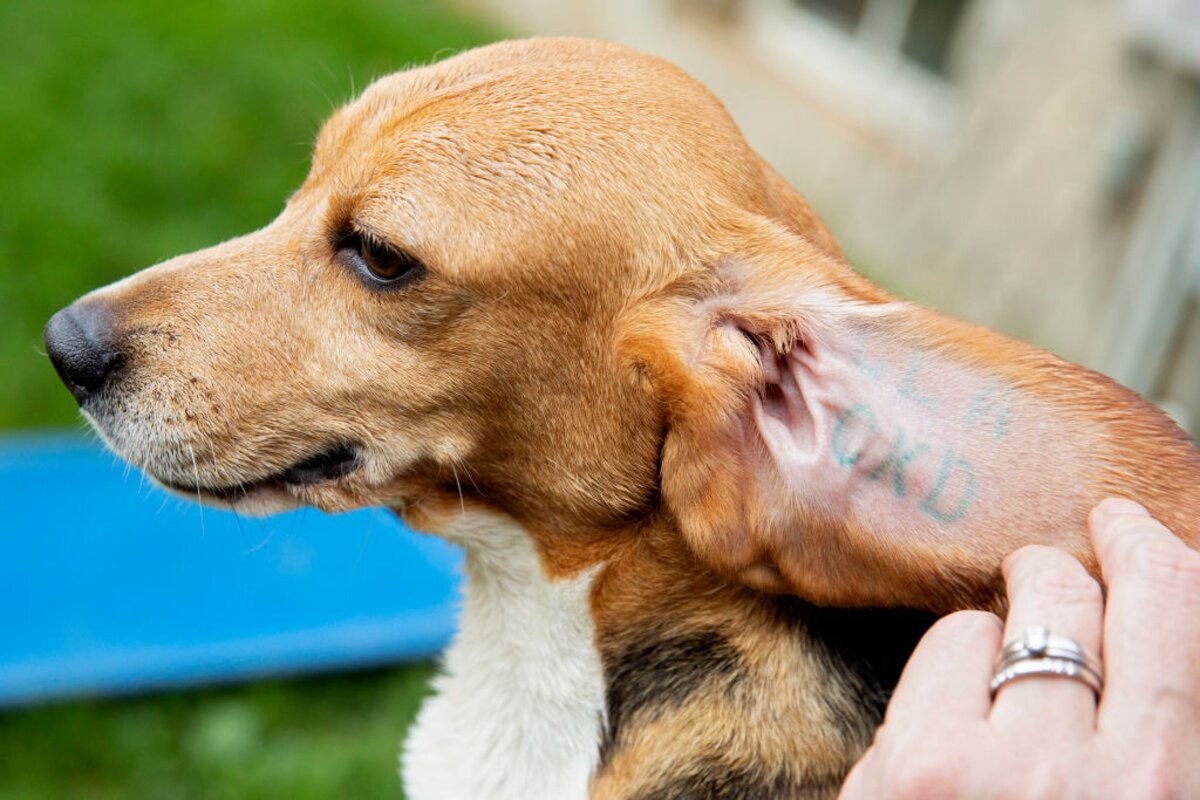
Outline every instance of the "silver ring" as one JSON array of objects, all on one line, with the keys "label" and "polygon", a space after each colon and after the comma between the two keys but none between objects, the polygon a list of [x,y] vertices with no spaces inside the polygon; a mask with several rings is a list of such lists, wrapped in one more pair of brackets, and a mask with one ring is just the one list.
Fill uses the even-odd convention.
[{"label": "silver ring", "polygon": [[1020,638],[1005,644],[997,658],[990,686],[991,695],[993,699],[1001,687],[1011,681],[1023,678],[1044,676],[1068,678],[1082,682],[1091,688],[1098,700],[1103,690],[1104,678],[1102,665],[1094,658],[1088,655],[1078,643],[1067,637],[1051,635],[1045,626],[1035,626],[1027,629]]}]

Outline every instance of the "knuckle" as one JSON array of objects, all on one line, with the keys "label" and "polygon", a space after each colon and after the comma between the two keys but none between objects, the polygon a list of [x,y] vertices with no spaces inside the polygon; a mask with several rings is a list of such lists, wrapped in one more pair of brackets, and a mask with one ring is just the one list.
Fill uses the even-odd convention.
[{"label": "knuckle", "polygon": [[1147,725],[1149,729],[1165,732],[1175,727],[1185,729],[1192,728],[1200,717],[1200,704],[1190,687],[1186,689],[1173,686],[1161,686],[1154,690],[1146,707],[1146,711],[1156,724]]},{"label": "knuckle", "polygon": [[940,641],[944,640],[958,643],[986,638],[995,639],[1001,635],[1003,628],[1002,622],[997,616],[989,612],[974,610],[957,611],[937,620],[927,633],[927,637]]},{"label": "knuckle", "polygon": [[1005,559],[1005,567],[1011,574],[1019,574],[1047,561],[1052,561],[1056,559],[1057,551],[1049,547],[1041,545],[1026,545],[1012,553]]},{"label": "knuckle", "polygon": [[1108,518],[1106,524],[1107,532],[1118,542],[1135,538],[1160,536],[1167,529],[1161,523],[1152,518],[1136,516],[1120,515]]},{"label": "knuckle", "polygon": [[896,765],[894,773],[888,784],[888,799],[893,800],[926,800],[930,798],[956,798],[964,795],[963,770],[959,768],[958,759],[947,753],[911,753],[904,761]]},{"label": "knuckle", "polygon": [[919,731],[908,728],[897,728],[896,724],[886,723],[878,729],[869,753],[874,762],[871,766],[881,779],[880,785],[886,788],[885,797],[889,800],[915,800],[933,797],[952,798],[960,796],[963,771],[954,741],[944,736],[942,731],[927,728]]},{"label": "knuckle", "polygon": [[1099,608],[1103,602],[1099,584],[1088,575],[1079,563],[1067,556],[1063,559],[1047,560],[1029,567],[1015,588],[1027,591],[1040,601],[1058,606]]},{"label": "knuckle", "polygon": [[1128,544],[1123,555],[1132,573],[1139,579],[1160,584],[1171,584],[1189,592],[1200,592],[1200,555],[1170,539],[1140,537]]},{"label": "knuckle", "polygon": [[1064,740],[1057,748],[1047,749],[1043,743],[1009,741],[1010,747],[1006,758],[993,766],[998,767],[989,772],[989,785],[995,790],[987,797],[1008,798],[1015,800],[1058,800],[1065,797],[1093,796],[1080,791],[1088,773],[1088,761],[1079,745]]}]

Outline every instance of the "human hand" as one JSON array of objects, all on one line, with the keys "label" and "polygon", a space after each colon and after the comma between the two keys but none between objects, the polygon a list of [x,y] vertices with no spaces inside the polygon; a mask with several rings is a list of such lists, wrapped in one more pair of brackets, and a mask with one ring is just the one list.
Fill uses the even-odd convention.
[{"label": "human hand", "polygon": [[[1004,625],[991,613],[968,611],[947,616],[934,625],[919,644],[904,671],[875,740],[847,778],[840,796],[844,800],[892,798],[1200,798],[1200,553],[1191,550],[1137,504],[1127,500],[1105,500],[1091,512],[1089,523],[1108,596],[1073,557],[1053,548],[1030,546],[1015,553],[1003,563],[1011,610]],[[1074,640],[1089,654],[1102,653],[1107,682],[1099,701],[1085,682],[1053,676],[1026,677],[1004,684],[990,700],[989,684],[998,650],[1036,625]]]}]

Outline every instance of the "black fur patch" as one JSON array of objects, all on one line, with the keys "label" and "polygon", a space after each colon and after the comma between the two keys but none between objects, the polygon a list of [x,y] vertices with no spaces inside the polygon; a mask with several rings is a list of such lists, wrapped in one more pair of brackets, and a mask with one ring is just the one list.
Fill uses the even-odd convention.
[{"label": "black fur patch", "polygon": [[621,730],[636,716],[649,715],[652,719],[666,710],[678,708],[700,689],[725,688],[745,677],[745,669],[737,650],[721,632],[715,629],[701,629],[677,633],[626,631],[616,637],[618,646],[601,648],[606,691],[607,726],[601,748],[601,766],[608,763]]},{"label": "black fur patch", "polygon": [[[873,609],[843,610],[819,608],[794,598],[781,597],[773,599],[780,636],[801,637],[827,665],[828,680],[845,690],[818,692],[848,747],[856,748],[869,738],[882,716],[898,677],[914,646],[936,617],[923,612]],[[605,637],[600,650],[605,681],[607,721],[600,752],[600,770],[604,769],[616,755],[622,730],[636,719],[638,724],[682,707],[699,693],[728,692],[750,676],[738,650],[719,629],[666,630],[650,628],[646,630],[630,628]],[[690,768],[639,796],[639,800],[801,798],[834,796],[842,776],[805,775],[804,765],[798,763],[794,774],[781,775],[757,769],[752,765],[726,763],[717,758],[702,757]]]},{"label": "black fur patch", "polygon": [[876,726],[880,720],[904,666],[919,640],[937,618],[935,614],[905,609],[834,609],[817,607],[792,598],[779,598],[779,611],[823,656],[828,663],[831,676],[837,676],[857,691],[862,704],[852,709],[836,707],[831,696],[824,695],[836,720],[844,720],[848,729],[862,724],[864,707]]}]

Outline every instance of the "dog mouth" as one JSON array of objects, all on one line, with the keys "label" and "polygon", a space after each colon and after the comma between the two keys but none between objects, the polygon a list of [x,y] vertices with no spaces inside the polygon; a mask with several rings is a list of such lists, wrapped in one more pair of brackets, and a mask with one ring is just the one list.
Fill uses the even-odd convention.
[{"label": "dog mouth", "polygon": [[340,443],[306,458],[285,469],[261,479],[219,486],[206,485],[195,483],[184,483],[159,479],[164,486],[181,493],[193,495],[199,493],[227,501],[234,501],[261,490],[311,486],[345,477],[360,467],[359,451],[352,445]]}]

